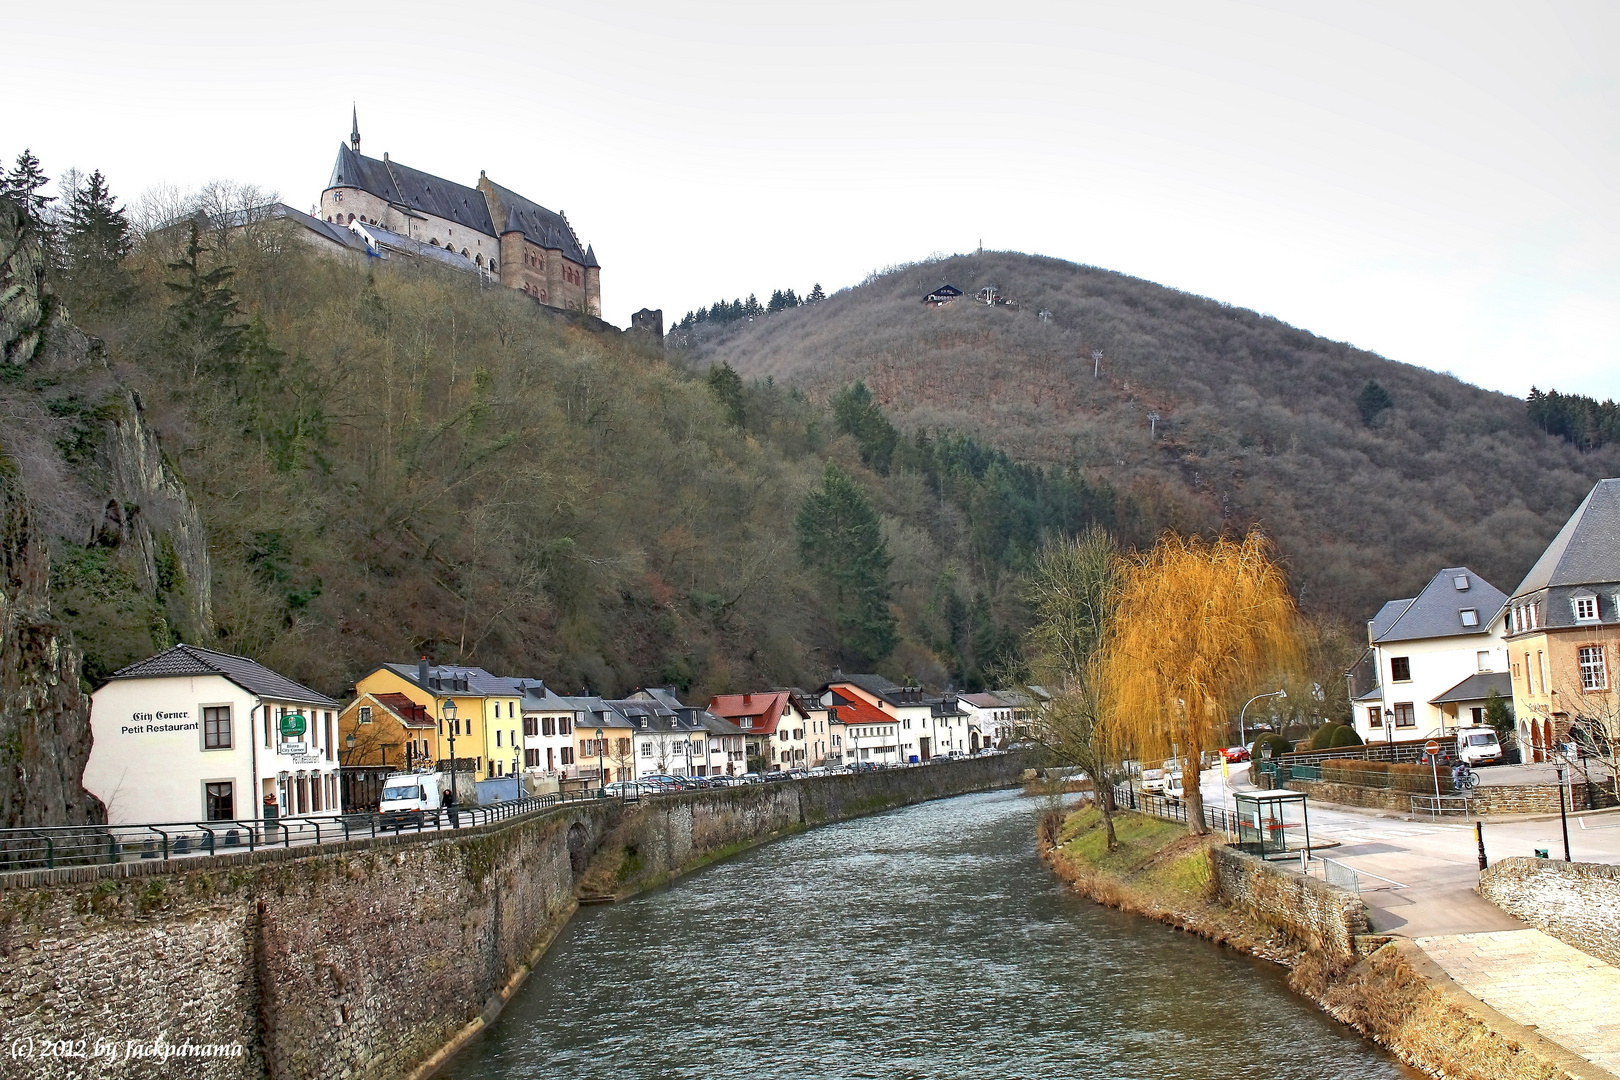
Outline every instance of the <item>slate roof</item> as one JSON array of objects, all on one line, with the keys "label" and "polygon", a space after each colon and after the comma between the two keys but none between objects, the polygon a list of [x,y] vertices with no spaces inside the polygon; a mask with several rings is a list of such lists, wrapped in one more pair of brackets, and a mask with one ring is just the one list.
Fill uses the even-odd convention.
[{"label": "slate roof", "polygon": [[604,727],[627,728],[631,726],[630,721],[616,709],[613,703],[597,696],[584,695],[561,698],[576,714],[575,729],[597,726]]},{"label": "slate roof", "polygon": [[1002,709],[1010,707],[1009,703],[1004,701],[992,693],[984,693],[960,695],[960,701],[982,709]]},{"label": "slate roof", "polygon": [[[469,689],[448,691],[443,689],[434,692],[458,696],[483,697],[516,695],[519,691],[515,688],[518,680],[493,675],[483,668],[457,665],[430,665],[428,669],[429,679],[451,680],[464,679]],[[419,686],[418,665],[387,663],[383,667]],[[431,688],[424,686],[425,691]]]},{"label": "slate roof", "polygon": [[[363,240],[347,227],[332,223],[299,211],[283,203],[275,203],[266,212],[270,218],[290,221],[303,227],[338,245],[358,251],[364,251],[368,248]],[[248,211],[250,216],[257,211]]]},{"label": "slate roof", "polygon": [[1500,696],[1511,701],[1513,696],[1511,675],[1506,672],[1475,673],[1429,702],[1436,704],[1485,700],[1489,695],[1490,690],[1495,689]]},{"label": "slate roof", "polygon": [[549,250],[559,250],[566,257],[582,265],[595,265],[594,254],[588,257],[565,217],[489,180],[490,187],[506,212],[506,220],[498,224],[499,233],[520,232],[529,241]]},{"label": "slate roof", "polygon": [[558,695],[538,679],[515,680],[518,692],[522,695],[520,701],[520,710],[524,712],[557,712],[574,711],[573,706],[568,699]]},{"label": "slate roof", "polygon": [[493,238],[497,236],[485,198],[480,191],[400,164],[389,159],[378,160],[359,154],[345,144],[341,144],[327,188],[346,187],[358,188],[403,208],[449,220]]},{"label": "slate roof", "polygon": [[1553,587],[1620,582],[1620,479],[1603,479],[1596,484],[1531,569],[1514,593],[1515,597]]},{"label": "slate roof", "polygon": [[[1418,595],[1390,618],[1394,602],[1385,605],[1374,619],[1372,644],[1380,644],[1434,638],[1488,634],[1492,624],[1507,603],[1507,596],[1466,567],[1453,567],[1440,570]],[[1465,625],[1462,615],[1464,610],[1473,610],[1475,625]]]},{"label": "slate roof", "polygon": [[112,673],[112,680],[217,675],[225,678],[256,696],[270,700],[336,708],[338,702],[279,674],[248,658],[191,645],[178,644],[163,652]]},{"label": "slate roof", "polygon": [[410,256],[438,261],[464,272],[478,273],[481,267],[470,257],[464,256],[454,249],[423,242],[375,225],[357,223],[344,229],[361,242],[361,246],[370,251],[373,247],[385,249],[377,253],[386,258],[386,250],[394,250]]}]

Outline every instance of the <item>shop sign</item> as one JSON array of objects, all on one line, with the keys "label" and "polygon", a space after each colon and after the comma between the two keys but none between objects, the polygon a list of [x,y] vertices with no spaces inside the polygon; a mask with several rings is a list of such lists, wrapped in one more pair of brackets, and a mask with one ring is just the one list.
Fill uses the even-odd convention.
[{"label": "shop sign", "polygon": [[294,739],[304,734],[307,730],[307,723],[305,717],[298,713],[283,714],[280,720],[280,733],[284,739]]},{"label": "shop sign", "polygon": [[289,741],[282,741],[278,747],[278,753],[285,755],[289,755],[298,756],[307,755],[309,751],[307,743],[302,741],[293,742]]}]

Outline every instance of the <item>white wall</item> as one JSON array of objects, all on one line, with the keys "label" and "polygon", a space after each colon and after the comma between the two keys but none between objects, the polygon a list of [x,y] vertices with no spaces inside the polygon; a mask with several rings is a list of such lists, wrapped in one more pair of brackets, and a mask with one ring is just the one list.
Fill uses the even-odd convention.
[{"label": "white wall", "polygon": [[[1443,718],[1440,707],[1429,703],[1470,676],[1481,672],[1478,655],[1482,651],[1489,653],[1490,671],[1508,672],[1506,647],[1501,637],[1500,622],[1490,633],[1432,639],[1425,639],[1374,646],[1383,698],[1379,708],[1393,710],[1397,703],[1412,703],[1416,724],[1411,728],[1394,728],[1394,740],[1421,738],[1444,726],[1449,730],[1453,725],[1449,718]],[[1367,711],[1373,703],[1365,702],[1355,705],[1355,728],[1365,741],[1384,741],[1390,738],[1389,728],[1371,728]],[[1392,659],[1405,656],[1409,661],[1411,680],[1395,683],[1392,673]]]}]

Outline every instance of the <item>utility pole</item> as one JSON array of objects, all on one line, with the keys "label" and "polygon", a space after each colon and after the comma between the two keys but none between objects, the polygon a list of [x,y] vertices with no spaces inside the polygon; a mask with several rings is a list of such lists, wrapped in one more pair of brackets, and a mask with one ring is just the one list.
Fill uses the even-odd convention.
[{"label": "utility pole", "polygon": [[1558,770],[1560,797],[1560,816],[1566,863],[1571,862],[1571,856],[1564,795],[1566,775],[1565,766],[1559,765]]},{"label": "utility pole", "polygon": [[1100,378],[1100,362],[1103,356],[1102,349],[1094,349],[1092,353],[1092,358],[1094,362],[1094,379]]}]

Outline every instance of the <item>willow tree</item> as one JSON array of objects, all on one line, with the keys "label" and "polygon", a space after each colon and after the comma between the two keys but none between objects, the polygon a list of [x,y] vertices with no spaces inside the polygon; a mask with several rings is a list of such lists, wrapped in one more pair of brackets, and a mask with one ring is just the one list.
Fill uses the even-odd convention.
[{"label": "willow tree", "polygon": [[1207,832],[1197,771],[1204,750],[1218,742],[1229,722],[1231,705],[1265,678],[1298,665],[1300,653],[1295,607],[1269,542],[1253,530],[1241,542],[1222,538],[1212,542],[1166,534],[1150,552],[1131,561],[1124,574],[1103,661],[1108,716],[1117,737],[1129,741],[1143,758],[1174,751],[1183,759],[1189,828],[1195,833]]},{"label": "willow tree", "polygon": [[1113,543],[1102,529],[1093,528],[1078,539],[1063,538],[1047,542],[1038,553],[1027,591],[1034,617],[1029,639],[1032,672],[1052,695],[1037,730],[1041,741],[1054,758],[1078,768],[1092,781],[1096,803],[1104,819],[1109,852],[1118,847],[1113,822],[1112,764],[1116,760],[1105,717],[1101,662],[1120,580],[1121,562]]}]

